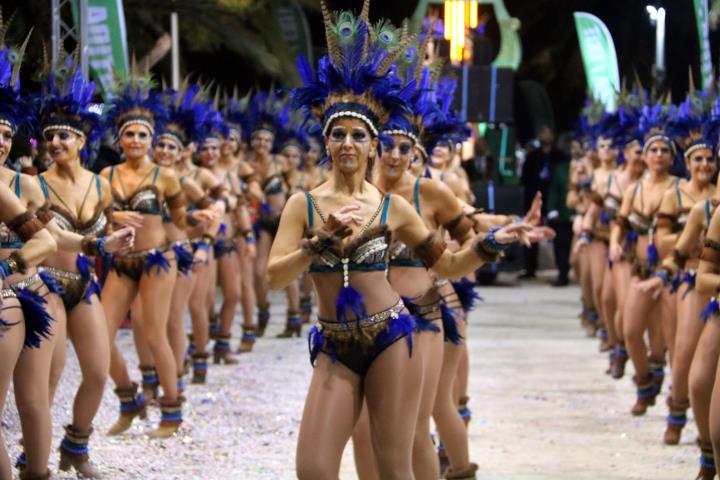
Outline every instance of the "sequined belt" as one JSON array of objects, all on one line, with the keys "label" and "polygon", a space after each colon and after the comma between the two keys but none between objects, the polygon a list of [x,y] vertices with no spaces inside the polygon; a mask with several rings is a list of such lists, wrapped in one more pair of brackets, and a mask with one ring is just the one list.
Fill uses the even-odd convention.
[{"label": "sequined belt", "polygon": [[38,273],[36,273],[31,276],[25,279],[15,282],[8,284],[9,287],[16,292],[21,289],[26,288],[38,282],[43,282]]},{"label": "sequined belt", "polygon": [[392,319],[397,319],[405,308],[404,302],[400,299],[396,304],[389,308],[380,312],[365,317],[345,322],[319,319],[323,334],[327,337],[338,342],[346,342],[353,340],[365,344],[373,344],[375,338],[379,332],[387,328],[387,322]]},{"label": "sequined belt", "polygon": [[181,247],[190,246],[192,242],[188,239],[183,239],[185,240],[180,240],[173,242],[169,244],[166,250],[169,249],[176,247]]},{"label": "sequined belt", "polygon": [[48,266],[41,266],[37,268],[39,272],[46,272],[55,278],[67,280],[72,281],[81,281],[83,276],[79,273],[69,272],[54,267]]},{"label": "sequined belt", "polygon": [[17,295],[15,291],[10,288],[3,288],[1,289],[0,290],[0,298],[4,299],[11,298],[17,298]]}]

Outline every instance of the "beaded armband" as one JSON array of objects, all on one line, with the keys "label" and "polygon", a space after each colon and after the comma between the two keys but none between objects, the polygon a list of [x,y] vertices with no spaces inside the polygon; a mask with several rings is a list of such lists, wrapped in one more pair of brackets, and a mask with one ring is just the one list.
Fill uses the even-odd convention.
[{"label": "beaded armband", "polygon": [[16,273],[25,273],[27,269],[27,263],[19,251],[13,251],[9,257],[1,261],[0,262],[0,274],[3,280],[9,276]]},{"label": "beaded armband", "polygon": [[664,269],[661,268],[650,275],[650,277],[659,278],[662,280],[664,286],[667,286],[670,282],[671,275],[668,270]]},{"label": "beaded armband", "polygon": [[497,261],[502,251],[506,250],[509,246],[497,242],[494,235],[501,228],[497,227],[492,227],[485,237],[477,240],[473,246],[473,250],[480,258],[489,263],[493,263]]},{"label": "beaded armband", "polygon": [[44,228],[43,223],[38,219],[34,213],[26,211],[7,223],[8,228],[16,233],[20,238],[24,242],[28,241],[33,235]]},{"label": "beaded armband", "polygon": [[415,248],[413,252],[414,257],[422,261],[426,268],[431,268],[439,259],[443,254],[447,247],[445,241],[434,234],[431,233],[419,244]]}]

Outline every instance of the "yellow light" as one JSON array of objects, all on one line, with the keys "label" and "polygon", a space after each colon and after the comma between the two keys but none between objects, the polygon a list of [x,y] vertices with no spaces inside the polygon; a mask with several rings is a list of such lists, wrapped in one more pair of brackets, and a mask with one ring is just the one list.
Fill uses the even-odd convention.
[{"label": "yellow light", "polygon": [[478,8],[477,1],[475,0],[470,0],[470,20],[469,22],[470,28],[477,28],[478,26]]},{"label": "yellow light", "polygon": [[466,0],[463,1],[464,19],[464,23],[467,25],[471,24],[470,23],[470,4],[472,0],[469,2]]},{"label": "yellow light", "polygon": [[456,35],[457,35],[456,44],[457,52],[456,50],[455,59],[457,61],[461,61],[463,57],[463,52],[465,36],[465,18],[464,14],[465,0],[457,0],[456,5],[456,13],[458,20]]},{"label": "yellow light", "polygon": [[452,37],[452,0],[445,0],[444,5],[444,20],[445,24],[444,37],[445,40],[450,40]]}]

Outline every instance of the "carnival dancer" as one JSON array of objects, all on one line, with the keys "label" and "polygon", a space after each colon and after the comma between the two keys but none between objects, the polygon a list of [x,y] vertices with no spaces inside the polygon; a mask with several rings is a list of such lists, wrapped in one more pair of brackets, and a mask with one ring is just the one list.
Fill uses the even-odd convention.
[{"label": "carnival dancer", "polygon": [[[186,230],[179,228],[174,224],[166,206],[163,207],[163,222],[169,244],[168,248],[174,251],[178,272],[172,296],[167,333],[178,371],[178,389],[181,395],[184,389],[183,376],[188,346],[183,319],[185,310],[197,279],[196,270],[207,263],[211,242],[197,243],[195,248],[189,234],[197,238],[200,234],[215,238],[225,212],[224,198],[211,198],[191,176],[178,175],[182,189],[192,206],[188,211]],[[157,140],[153,150],[153,161],[163,167],[173,169],[180,163],[181,154],[189,143],[198,141],[207,110],[203,104],[200,86],[184,83],[180,92],[169,90],[161,93],[161,98],[166,107],[166,114],[159,119],[157,130]],[[143,333],[141,311],[137,298],[132,313],[132,327],[143,379],[143,390],[146,400],[155,400],[158,396],[158,379],[151,352]],[[199,351],[196,344],[191,355],[194,373],[192,382],[199,383],[200,378],[204,381],[207,370],[207,354],[204,343]],[[193,337],[207,335],[207,324],[197,325],[193,322]],[[215,194],[222,193],[215,189]]]},{"label": "carnival dancer", "polygon": [[[245,132],[249,135],[250,152],[248,159],[262,188],[264,197],[255,224],[257,243],[256,259],[254,268],[255,278],[255,288],[257,299],[258,337],[263,335],[270,318],[270,306],[268,300],[268,287],[266,278],[268,257],[271,245],[277,231],[280,213],[284,208],[288,193],[288,187],[286,177],[289,168],[287,159],[282,155],[274,153],[276,135],[280,129],[278,123],[282,104],[273,92],[268,93],[260,92],[251,99],[247,111]],[[296,280],[285,287],[288,306],[285,329],[278,336],[284,338],[300,336],[302,327],[299,309],[299,285]]]},{"label": "carnival dancer", "polygon": [[[242,135],[249,95],[240,100],[234,95],[226,101],[223,114],[228,130],[227,136],[221,146],[221,161],[230,166],[234,169],[239,180],[241,190],[247,201],[247,211],[252,220],[258,202],[262,202],[263,194],[252,168],[247,160],[246,147]],[[253,229],[238,229],[236,236],[240,245],[237,252],[240,275],[240,301],[242,308],[243,321],[241,338],[236,353],[246,353],[252,351],[257,337],[257,326],[255,322],[255,309],[256,301],[254,267],[256,255],[256,239]]]},{"label": "carnival dancer", "polygon": [[[595,238],[595,232],[600,231],[604,235],[617,216],[624,194],[628,187],[640,180],[645,168],[642,153],[642,138],[637,129],[639,113],[632,105],[638,103],[633,100],[624,99],[620,97],[621,104],[616,115],[611,116],[613,141],[621,151],[617,162],[620,166],[608,174],[604,194],[591,193],[591,203],[581,223],[581,235],[575,246],[575,254],[582,255],[585,250],[590,257],[592,253],[588,247]],[[609,366],[606,372],[616,379],[622,378],[628,357],[624,340],[622,316],[626,294],[630,287],[631,271],[631,264],[623,258],[615,262],[606,261],[607,267],[603,275],[602,291],[600,297],[603,315],[603,324],[607,334],[603,336],[601,331],[601,351],[609,349]]]},{"label": "carnival dancer", "polygon": [[384,276],[390,233],[415,251],[418,258],[444,275],[464,275],[487,260],[492,261],[503,244],[524,236],[528,226],[521,224],[491,232],[456,254],[447,253],[441,240],[434,238],[413,208],[399,196],[384,194],[366,180],[376,153],[379,131],[391,104],[403,101],[400,83],[388,69],[407,44],[403,44],[386,55],[379,49],[369,48],[368,1],[357,19],[345,11],[333,19],[322,4],[330,53],[321,59],[317,75],[303,58],[298,65],[305,86],[293,92],[294,103],[321,120],[332,165],[331,179],[311,192],[294,194],[285,206],[270,256],[268,275],[270,288],[285,287],[310,266],[318,297],[320,325],[311,331],[311,358],[315,364],[299,434],[296,471],[299,478],[335,478],[338,474],[342,452],[357,419],[363,400],[367,402],[373,441],[380,477],[412,477],[412,445],[422,387],[422,366],[419,358],[410,355],[415,323]]},{"label": "carnival dancer", "polygon": [[[84,167],[94,142],[102,133],[99,116],[89,109],[95,85],[84,79],[82,73],[71,59],[61,59],[54,69],[49,69],[42,93],[38,115],[47,150],[53,161],[53,166],[39,177],[39,198],[48,203],[54,230],[55,224],[65,231],[75,234],[75,241],[101,236],[110,230],[112,196],[108,182]],[[38,271],[47,284],[59,285],[62,296],[62,306],[53,314],[57,324],[66,326],[80,365],[82,380],[74,401],[72,423],[65,426],[65,435],[60,446],[60,470],[68,470],[72,467],[85,478],[100,478],[100,473],[89,462],[89,438],[93,431],[92,421],[100,406],[110,362],[110,352],[106,322],[100,302],[100,288],[95,275],[93,254],[118,253],[118,239],[132,229],[123,229],[104,239],[101,249],[96,252],[84,248],[82,252],[65,250],[68,242],[59,239],[58,244],[62,250],[46,258]],[[54,355],[50,385],[52,398],[64,364],[63,353]],[[128,237],[123,251],[129,249],[133,237]],[[64,352],[65,344],[56,346],[58,351]]]},{"label": "carnival dancer", "polygon": [[[0,413],[4,406],[13,373],[16,381],[15,390],[22,388],[26,393],[17,398],[22,400],[31,399],[33,403],[16,404],[21,414],[36,414],[40,416],[31,426],[26,420],[22,425],[29,434],[31,430],[40,430],[40,435],[29,436],[39,449],[34,449],[30,466],[21,473],[21,478],[50,478],[47,466],[50,438],[50,416],[48,401],[48,385],[51,349],[47,351],[51,332],[50,319],[45,310],[45,301],[23,283],[37,274],[35,266],[48,255],[57,250],[57,244],[51,235],[2,178],[0,185],[0,274],[2,280],[0,317]],[[3,34],[0,38],[0,163],[4,164],[10,152],[14,134],[19,131],[30,131],[34,117],[30,101],[20,92],[19,73],[25,44],[18,50],[5,45],[4,33],[7,31],[0,12],[0,30]],[[0,478],[7,480],[12,478],[11,463],[0,430]],[[47,366],[43,373],[29,365],[32,350],[37,350],[40,346],[44,347]],[[18,362],[24,349],[25,366],[20,368]],[[46,443],[34,440],[45,436],[49,437]],[[45,397],[30,398],[33,391]]]},{"label": "carnival dancer", "polygon": [[[231,329],[240,296],[240,269],[239,260],[236,254],[238,247],[237,231],[251,232],[250,221],[245,204],[245,199],[237,176],[232,165],[221,161],[220,147],[227,134],[227,127],[217,107],[217,101],[212,106],[208,105],[213,111],[205,123],[204,132],[198,150],[199,163],[213,174],[228,202],[225,214],[213,248],[214,258],[211,262],[212,278],[217,277],[223,297],[219,318],[219,323],[213,348],[213,363],[218,364],[222,363],[230,365],[237,363],[237,359],[232,355],[230,343],[232,335]],[[209,307],[213,309],[215,290],[214,283],[207,291]]]},{"label": "carnival dancer", "polygon": [[[617,219],[611,230],[609,258],[614,264],[624,257],[632,264],[632,284],[647,279],[657,266],[658,258],[654,227],[655,217],[659,209],[664,193],[680,181],[669,174],[675,150],[674,142],[662,131],[668,119],[662,105],[646,106],[639,121],[645,135],[643,155],[649,173],[625,191]],[[665,348],[661,328],[661,320],[666,313],[649,293],[633,288],[627,294],[623,311],[623,331],[627,349],[636,371],[634,379],[637,386],[637,399],[631,410],[632,415],[644,415],[648,407],[654,405],[656,396],[660,393],[664,378]],[[650,345],[650,358],[648,358],[644,337],[645,331],[649,331]]]},{"label": "carnival dancer", "polygon": [[105,284],[102,302],[108,324],[109,337],[111,341],[111,361],[110,374],[116,385],[115,391],[120,401],[120,416],[108,433],[115,436],[127,430],[136,416],[146,416],[145,400],[128,373],[123,357],[114,342],[116,332],[136,296],[139,296],[145,337],[152,352],[163,394],[160,400],[161,420],[159,427],[149,435],[154,438],[167,438],[177,431],[182,421],[182,409],[177,387],[177,371],[172,349],[167,338],[167,323],[177,270],[174,251],[163,251],[168,241],[162,218],[162,204],[166,202],[174,223],[180,228],[186,228],[186,201],[177,175],[173,170],[154,165],[147,156],[155,131],[155,119],[163,112],[163,106],[156,96],[151,95],[151,80],[148,74],[142,75],[133,69],[109,105],[107,116],[108,125],[116,129],[118,140],[125,156],[124,163],[103,170],[101,175],[109,181],[114,197],[114,223],[137,225],[136,245],[132,253],[122,256],[115,256]]}]

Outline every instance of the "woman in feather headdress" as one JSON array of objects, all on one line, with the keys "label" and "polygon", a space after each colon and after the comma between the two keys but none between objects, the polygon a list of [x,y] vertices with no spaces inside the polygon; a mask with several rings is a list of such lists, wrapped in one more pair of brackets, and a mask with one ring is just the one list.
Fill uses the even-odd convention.
[{"label": "woman in feather headdress", "polygon": [[[58,227],[77,240],[96,238],[110,232],[112,196],[108,182],[84,167],[93,142],[101,135],[100,117],[89,109],[95,85],[84,78],[76,63],[70,58],[61,58],[55,66],[47,70],[38,113],[40,129],[53,164],[51,168],[38,177],[39,188],[27,191],[37,191],[38,201],[44,201],[49,209],[52,231]],[[43,261],[40,274],[48,285],[54,285],[62,295],[62,306],[53,314],[57,324],[66,326],[80,364],[82,379],[74,402],[72,423],[65,427],[66,432],[60,447],[60,470],[68,470],[72,467],[87,478],[99,478],[100,474],[89,462],[88,441],[93,430],[92,421],[101,403],[110,362],[110,352],[106,322],[100,302],[100,287],[95,276],[93,256],[126,252],[131,247],[134,233],[132,228],[124,228],[103,239],[101,248],[95,251],[84,249],[67,250],[67,239],[57,239],[60,250]],[[59,345],[53,360],[50,389],[52,399],[63,368],[65,344]],[[30,449],[26,442],[26,452]]]},{"label": "woman in feather headdress", "polygon": [[[668,119],[668,108],[661,104],[652,106],[646,105],[639,120],[640,131],[644,134],[643,154],[648,173],[625,190],[616,219],[611,228],[609,254],[609,260],[616,264],[624,258],[632,264],[632,284],[650,278],[658,265],[658,254],[655,233],[655,218],[666,191],[679,183],[679,179],[670,175],[669,170],[673,162],[675,151],[675,144],[664,132]],[[635,367],[636,373],[634,379],[637,386],[637,399],[630,412],[634,415],[644,415],[648,407],[654,405],[664,380],[665,348],[661,327],[661,320],[666,313],[660,302],[656,302],[651,293],[632,287],[628,292],[623,307],[623,335],[629,356]],[[648,330],[650,339],[650,356],[648,359],[644,335]]]},{"label": "woman in feather headdress", "polygon": [[[262,202],[263,195],[262,190],[253,170],[248,161],[242,134],[245,127],[247,106],[249,99],[249,95],[241,99],[234,95],[227,99],[223,113],[228,132],[221,146],[221,152],[220,162],[228,166],[228,170],[233,170],[238,178],[241,191],[247,201],[247,211],[251,218],[259,201]],[[257,329],[255,322],[255,307],[256,301],[254,267],[256,255],[256,238],[252,227],[237,228],[236,236],[239,246],[237,252],[237,256],[239,268],[240,296],[243,320],[241,337],[236,353],[251,353],[256,341]]]},{"label": "woman in feather headdress", "polygon": [[119,418],[107,433],[115,436],[127,430],[135,417],[147,415],[144,397],[130,377],[124,360],[114,341],[117,330],[135,298],[139,297],[145,337],[150,347],[164,395],[160,400],[161,418],[159,427],[149,435],[155,438],[169,437],[177,431],[182,421],[182,407],[177,385],[177,368],[167,334],[167,324],[172,293],[177,273],[175,251],[162,251],[167,244],[167,233],[163,225],[163,205],[166,204],[174,224],[183,230],[187,222],[186,200],[177,175],[174,170],[154,165],[147,155],[155,133],[156,119],[162,115],[164,106],[158,97],[151,95],[152,82],[148,74],[141,75],[133,68],[108,106],[106,117],[108,127],[114,128],[124,155],[124,161],[118,165],[104,169],[100,174],[110,182],[114,203],[113,221],[122,225],[130,225],[136,227],[136,245],[131,254],[114,257],[104,288],[102,302],[108,324],[109,336],[112,348],[110,374],[116,386],[115,390],[121,405]]},{"label": "woman in feather headdress", "polygon": [[[287,178],[292,174],[288,159],[283,155],[275,152],[281,146],[278,137],[284,127],[280,116],[285,116],[285,123],[289,122],[288,109],[283,112],[283,104],[276,91],[258,93],[251,98],[247,111],[245,131],[249,139],[250,150],[248,160],[255,173],[255,178],[261,185],[263,197],[254,226],[257,237],[257,252],[254,268],[257,303],[258,336],[263,336],[270,319],[268,295],[269,291],[266,278],[268,257],[271,245],[277,231],[280,214],[286,203],[290,189]],[[280,339],[301,335],[302,321],[299,310],[300,299],[299,282],[292,282],[285,288],[287,299],[286,325],[284,331],[277,335]]]},{"label": "woman in feather headdress", "polygon": [[[228,203],[213,248],[213,258],[210,262],[211,278],[217,276],[222,292],[223,299],[215,334],[215,344],[213,348],[213,357],[214,363],[236,364],[237,360],[232,354],[230,345],[232,324],[240,297],[240,267],[237,253],[239,244],[238,232],[250,232],[251,226],[246,206],[246,200],[236,173],[233,167],[225,162],[221,163],[220,148],[228,133],[226,123],[214,104],[209,107],[213,110],[205,122],[197,154],[201,166],[210,171],[218,183],[216,195],[223,195]],[[212,309],[215,296],[214,283],[207,291],[206,304]]]},{"label": "woman in feather headdress", "polygon": [[676,445],[680,442],[681,432],[687,421],[686,412],[690,405],[689,388],[689,370],[704,324],[697,321],[709,299],[699,296],[695,286],[695,272],[699,263],[699,235],[702,231],[703,221],[709,214],[710,198],[716,195],[717,187],[712,181],[717,171],[717,159],[714,152],[718,134],[718,119],[710,119],[710,112],[705,112],[702,97],[691,93],[678,108],[668,130],[680,141],[684,151],[685,166],[690,177],[665,193],[657,218],[657,244],[662,263],[652,278],[638,285],[643,291],[652,292],[656,298],[669,293],[662,291],[664,286],[669,286],[669,292],[676,295],[670,298],[674,310],[664,317],[663,331],[671,365],[672,390],[667,400],[669,411],[664,440],[667,445]]},{"label": "woman in feather headdress", "polygon": [[[620,150],[617,169],[605,173],[605,186],[595,184],[589,191],[589,206],[582,219],[580,237],[574,246],[574,255],[589,255],[588,270],[591,280],[597,282],[597,276],[593,278],[593,266],[599,261],[592,255],[598,255],[598,249],[587,248],[597,237],[596,244],[601,243],[621,204],[623,195],[627,188],[639,180],[645,169],[642,153],[642,136],[638,133],[637,125],[641,101],[635,93],[628,98],[620,98],[621,104],[616,115],[607,122],[613,125],[612,129],[606,128],[602,137],[597,142],[600,146],[605,140],[605,136],[612,136],[613,145]],[[626,294],[630,287],[631,266],[624,258],[619,261],[611,263],[605,262],[605,272],[603,272],[599,298],[601,302],[597,310],[602,311],[603,325],[598,325],[597,315],[589,317],[594,321],[588,323],[588,332],[592,337],[600,327],[601,351],[610,349],[608,373],[615,379],[622,378],[628,356],[625,345],[622,327],[622,312],[624,307]],[[602,194],[597,192],[598,187],[604,190]],[[599,157],[605,158],[606,152]],[[605,151],[604,147],[598,151]]]},{"label": "woman in feather headdress", "polygon": [[[185,229],[178,228],[173,222],[165,206],[163,213],[163,223],[169,244],[168,250],[174,250],[178,271],[173,291],[168,322],[168,338],[173,351],[178,373],[178,389],[181,394],[184,390],[183,377],[188,347],[183,318],[191,295],[197,282],[198,270],[207,264],[212,243],[209,239],[215,237],[225,212],[224,199],[215,199],[202,188],[192,175],[179,175],[179,181],[190,205]],[[153,149],[153,161],[162,167],[174,169],[182,162],[182,152],[187,148],[189,143],[198,141],[201,126],[208,109],[202,102],[199,86],[183,84],[180,92],[169,90],[159,93],[166,108],[166,114],[160,118],[157,127],[157,140]],[[146,399],[155,400],[158,396],[159,383],[153,357],[144,335],[140,304],[137,298],[131,310],[133,331],[143,379],[143,391]],[[190,352],[193,366],[193,383],[204,383],[207,370],[207,356],[206,349],[208,325],[193,316],[193,339],[198,338]]]},{"label": "woman in feather headdress", "polygon": [[[34,392],[45,396],[17,404],[19,412],[39,416],[25,420],[34,423],[32,430],[33,449],[31,466],[20,477],[49,478],[48,462],[51,422],[48,400],[48,379],[52,352],[50,319],[45,310],[46,301],[23,283],[37,274],[36,265],[45,257],[57,250],[57,245],[52,236],[34,214],[28,210],[27,200],[22,200],[9,186],[9,180],[1,173],[3,180],[0,184],[0,273],[2,284],[0,291],[0,388],[0,412],[4,404],[15,371],[15,393],[20,387],[23,391],[17,399],[24,400]],[[19,50],[6,46],[4,38],[7,28],[0,11],[0,163],[4,164],[11,150],[13,137],[18,130],[30,131],[34,115],[30,103],[20,91],[19,71],[25,44]],[[12,479],[11,463],[0,431],[0,478]],[[29,300],[36,300],[37,308],[31,308]],[[31,424],[23,425],[30,430]]]},{"label": "woman in feather headdress", "polygon": [[486,236],[479,236],[471,246],[452,255],[428,229],[410,204],[397,195],[382,193],[368,181],[378,146],[378,137],[390,109],[406,102],[407,90],[389,68],[407,45],[403,44],[387,52],[369,42],[368,1],[358,19],[346,11],[332,18],[323,3],[329,54],[320,60],[317,74],[303,58],[297,64],[305,86],[293,91],[293,102],[321,122],[332,167],[330,179],[310,192],[293,194],[286,204],[270,255],[268,277],[270,288],[281,288],[296,280],[309,267],[318,297],[318,316],[321,323],[310,332],[311,359],[315,365],[299,433],[297,457],[298,478],[337,478],[342,452],[358,417],[364,399],[367,403],[380,478],[412,478],[412,447],[422,387],[422,365],[420,359],[412,355],[415,322],[385,277],[390,234],[406,244],[428,266],[447,276],[465,275],[486,261],[494,261],[503,245],[524,236],[528,228],[525,224],[490,231]]}]

